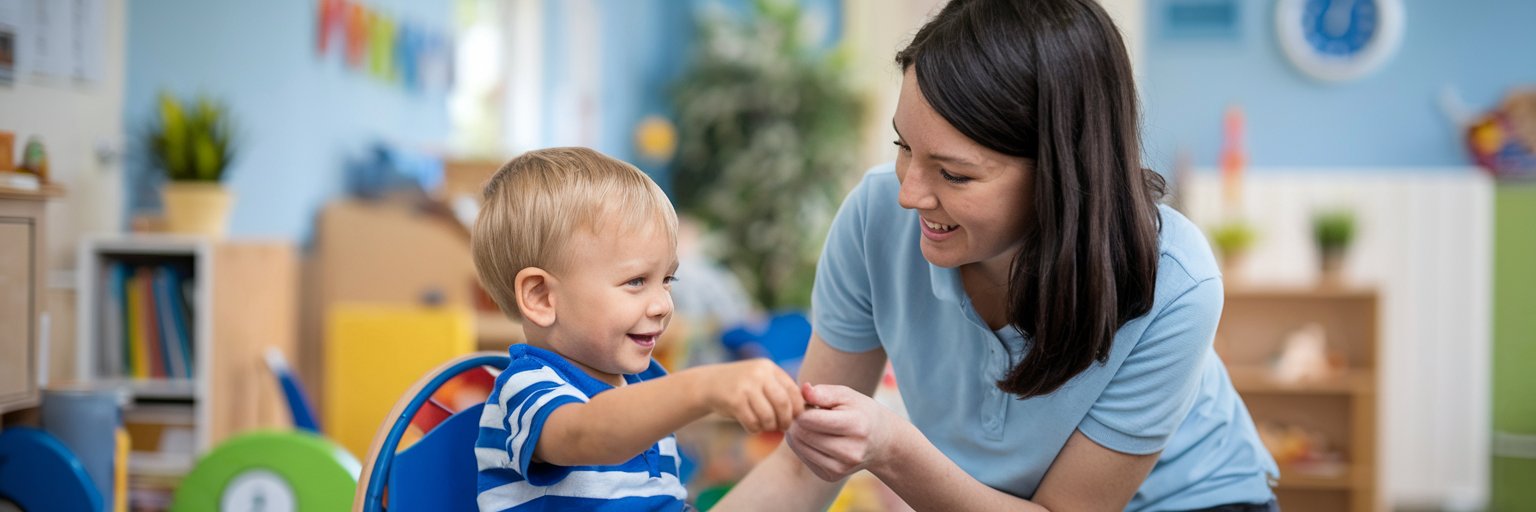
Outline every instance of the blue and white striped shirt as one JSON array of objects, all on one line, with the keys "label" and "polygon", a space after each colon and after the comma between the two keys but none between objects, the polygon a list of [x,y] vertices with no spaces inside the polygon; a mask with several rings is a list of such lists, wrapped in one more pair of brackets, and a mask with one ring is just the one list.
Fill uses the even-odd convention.
[{"label": "blue and white striped shirt", "polygon": [[[595,511],[684,510],[686,491],[679,478],[680,458],[674,436],[670,435],[622,465],[562,467],[531,460],[548,414],[563,405],[588,402],[592,396],[614,388],[590,376],[556,353],[519,343],[510,347],[511,364],[498,378],[482,414],[475,450],[478,463],[477,500],[480,511],[591,510]],[[666,372],[653,360],[647,370],[640,374],[623,376],[631,384],[664,376]]]}]

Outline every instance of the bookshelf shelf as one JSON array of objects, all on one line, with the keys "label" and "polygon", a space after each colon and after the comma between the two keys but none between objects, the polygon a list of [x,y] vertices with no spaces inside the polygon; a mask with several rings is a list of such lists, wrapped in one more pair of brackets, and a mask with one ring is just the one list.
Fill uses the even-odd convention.
[{"label": "bookshelf shelf", "polygon": [[[296,348],[297,263],[294,248],[287,243],[214,241],[195,237],[130,235],[87,238],[80,244],[77,276],[81,314],[77,315],[77,373],[84,380],[123,390],[132,398],[123,415],[131,433],[146,432],[156,440],[133,439],[133,446],[159,446],[159,438],[176,439],[173,447],[190,449],[190,453],[133,453],[138,460],[179,461],[196,457],[230,435],[250,429],[283,426],[288,421],[276,381],[264,367],[262,353],[273,346],[292,359]],[[184,418],[159,428],[132,429],[134,421],[157,423],[167,418]],[[177,464],[150,464],[160,469],[181,467]],[[136,363],[132,359],[136,352],[147,356]]]},{"label": "bookshelf shelf", "polygon": [[102,384],[126,391],[131,397],[148,399],[175,400],[179,399],[190,400],[195,399],[196,381],[192,379],[137,379],[119,378],[100,379]]},{"label": "bookshelf shelf", "polygon": [[1283,490],[1351,490],[1354,486],[1354,479],[1351,468],[1347,466],[1343,466],[1336,471],[1322,472],[1293,465],[1286,465],[1281,467],[1282,477],[1277,485]]},{"label": "bookshelf shelf", "polygon": [[1336,395],[1344,395],[1373,392],[1375,385],[1375,372],[1367,369],[1346,369],[1335,375],[1319,380],[1294,383],[1284,382],[1275,377],[1273,372],[1261,366],[1251,366],[1231,365],[1228,370],[1235,388],[1241,393],[1250,394]]},{"label": "bookshelf shelf", "polygon": [[[1248,407],[1265,440],[1281,465],[1276,494],[1282,509],[1373,512],[1380,501],[1376,462],[1377,446],[1378,340],[1378,296],[1370,289],[1331,287],[1309,288],[1252,288],[1240,286],[1229,288],[1215,343],[1234,385]],[[1287,350],[1287,338],[1308,325],[1321,328],[1329,369],[1319,378],[1301,382],[1287,382],[1279,379],[1271,365]]]}]

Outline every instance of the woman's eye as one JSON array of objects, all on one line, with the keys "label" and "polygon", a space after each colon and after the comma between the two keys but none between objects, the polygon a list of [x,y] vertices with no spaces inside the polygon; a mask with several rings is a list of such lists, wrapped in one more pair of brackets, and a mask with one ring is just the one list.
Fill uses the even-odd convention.
[{"label": "woman's eye", "polygon": [[950,173],[946,170],[941,169],[940,172],[942,178],[949,182],[957,184],[962,184],[971,180],[973,178],[962,176],[958,176]]},{"label": "woman's eye", "polygon": [[910,152],[910,147],[904,144],[899,140],[895,140],[891,142],[903,152]]}]

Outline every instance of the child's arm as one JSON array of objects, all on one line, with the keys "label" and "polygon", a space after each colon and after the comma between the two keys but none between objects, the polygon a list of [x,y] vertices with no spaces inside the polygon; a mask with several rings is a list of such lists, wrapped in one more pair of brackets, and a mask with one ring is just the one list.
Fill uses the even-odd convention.
[{"label": "child's arm", "polygon": [[803,399],[795,382],[781,369],[768,360],[759,359],[727,364],[696,367],[660,378],[603,392],[586,402],[563,405],[549,414],[535,448],[535,459],[561,466],[620,464],[639,454],[676,430],[714,411],[736,419],[749,431],[785,430],[804,408]]}]

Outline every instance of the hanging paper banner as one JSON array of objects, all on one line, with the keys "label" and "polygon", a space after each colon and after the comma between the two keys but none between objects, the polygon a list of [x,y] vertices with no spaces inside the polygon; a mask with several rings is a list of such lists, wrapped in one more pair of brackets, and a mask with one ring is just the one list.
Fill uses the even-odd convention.
[{"label": "hanging paper banner", "polygon": [[355,0],[317,0],[317,53],[324,60],[339,52],[344,65],[353,70],[399,86],[411,92],[439,92],[448,90],[452,81],[452,45],[448,36],[425,29],[419,24],[405,22],[375,10]]}]

